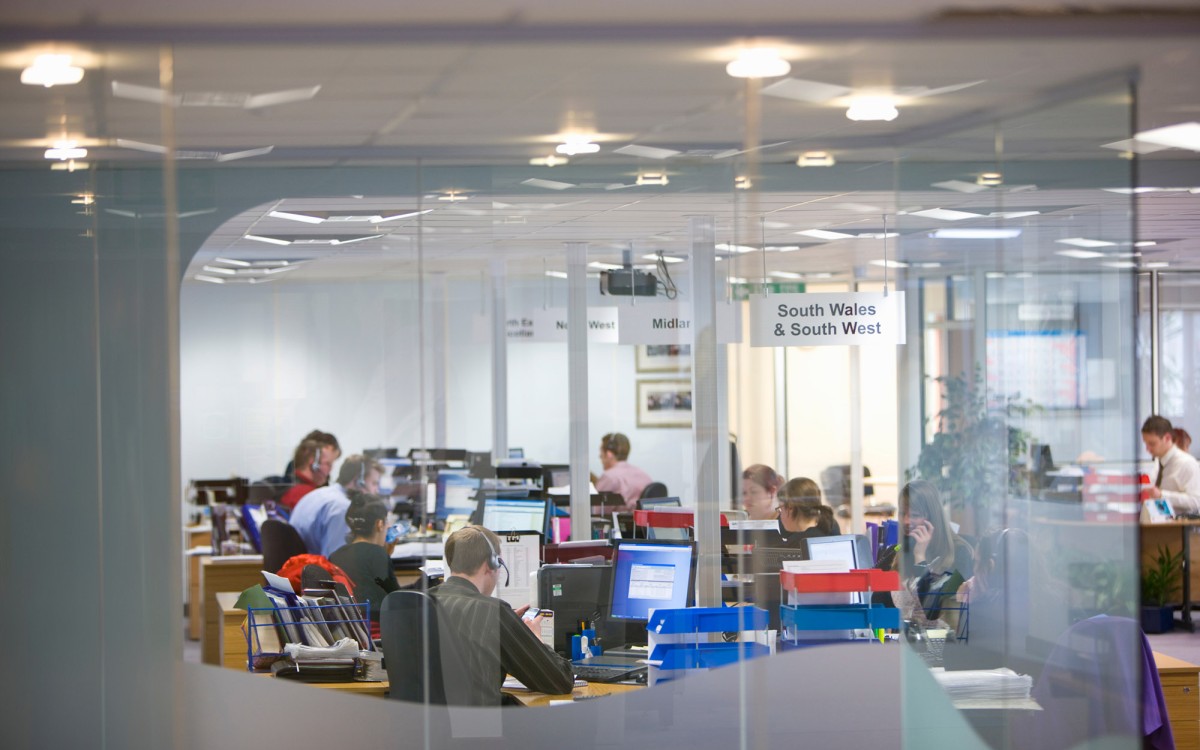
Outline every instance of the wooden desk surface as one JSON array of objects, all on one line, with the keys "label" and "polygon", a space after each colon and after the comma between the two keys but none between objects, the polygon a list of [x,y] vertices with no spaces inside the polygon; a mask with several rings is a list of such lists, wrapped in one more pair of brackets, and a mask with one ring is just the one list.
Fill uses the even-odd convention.
[{"label": "wooden desk surface", "polygon": [[1200,673],[1200,665],[1193,664],[1158,652],[1153,652],[1153,655],[1157,669],[1160,674],[1175,674]]},{"label": "wooden desk surface", "polygon": [[589,683],[585,686],[576,688],[570,694],[552,695],[520,690],[505,690],[504,692],[514,697],[524,705],[533,707],[550,705],[550,701],[573,700],[583,698],[592,698],[643,689],[644,685],[611,684],[599,683]]}]

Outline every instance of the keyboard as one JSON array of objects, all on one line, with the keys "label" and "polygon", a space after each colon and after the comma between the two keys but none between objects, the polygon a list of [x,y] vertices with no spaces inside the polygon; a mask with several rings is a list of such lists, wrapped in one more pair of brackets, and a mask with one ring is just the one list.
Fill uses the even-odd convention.
[{"label": "keyboard", "polygon": [[644,665],[578,665],[573,665],[576,678],[590,682],[609,683],[631,679],[645,672],[646,668]]}]

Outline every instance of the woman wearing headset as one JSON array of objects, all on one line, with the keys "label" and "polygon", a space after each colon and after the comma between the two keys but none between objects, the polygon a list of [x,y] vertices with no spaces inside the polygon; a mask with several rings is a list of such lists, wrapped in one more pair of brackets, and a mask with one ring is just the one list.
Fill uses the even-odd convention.
[{"label": "woman wearing headset", "polygon": [[[395,578],[386,542],[387,506],[380,497],[351,488],[347,493],[351,501],[345,515],[346,522],[350,529],[350,542],[329,555],[329,560],[342,569],[353,582],[355,595],[358,601],[369,599],[372,637],[378,637],[380,607],[386,594],[401,588]],[[424,582],[420,580],[404,588],[420,588]]]}]

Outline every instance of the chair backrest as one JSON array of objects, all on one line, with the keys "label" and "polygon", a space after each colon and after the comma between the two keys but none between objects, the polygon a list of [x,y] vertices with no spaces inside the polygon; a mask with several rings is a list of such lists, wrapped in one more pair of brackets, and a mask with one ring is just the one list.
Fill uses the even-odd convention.
[{"label": "chair backrest", "polygon": [[650,483],[645,487],[640,495],[640,499],[655,498],[663,498],[668,497],[668,488],[664,483],[655,481]]},{"label": "chair backrest", "polygon": [[275,573],[293,556],[308,553],[306,545],[294,527],[287,523],[276,519],[267,519],[262,524],[260,530],[264,569]]},{"label": "chair backrest", "polygon": [[383,645],[385,667],[390,685],[389,698],[436,705],[463,705],[467,702],[459,696],[466,693],[465,662],[452,640],[441,641],[437,601],[424,592],[412,590],[401,590],[390,593],[384,599],[381,607],[380,633]]}]

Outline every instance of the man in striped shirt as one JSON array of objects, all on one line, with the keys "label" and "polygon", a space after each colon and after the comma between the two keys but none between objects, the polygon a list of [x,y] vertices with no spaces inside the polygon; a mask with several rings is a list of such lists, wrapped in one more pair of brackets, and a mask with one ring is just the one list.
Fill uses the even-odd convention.
[{"label": "man in striped shirt", "polygon": [[490,530],[474,525],[457,530],[446,540],[444,555],[451,574],[441,585],[429,592],[437,602],[441,644],[444,649],[449,641],[461,653],[467,674],[460,677],[443,674],[445,680],[465,679],[469,684],[456,686],[454,692],[463,696],[469,705],[496,706],[502,703],[501,686],[506,674],[511,674],[531,690],[549,694],[566,694],[571,692],[574,680],[570,662],[556,654],[539,639],[541,615],[525,623],[522,618],[528,605],[515,611],[503,600],[492,595],[499,583],[501,572],[507,577],[508,571],[499,555],[500,539]]}]

